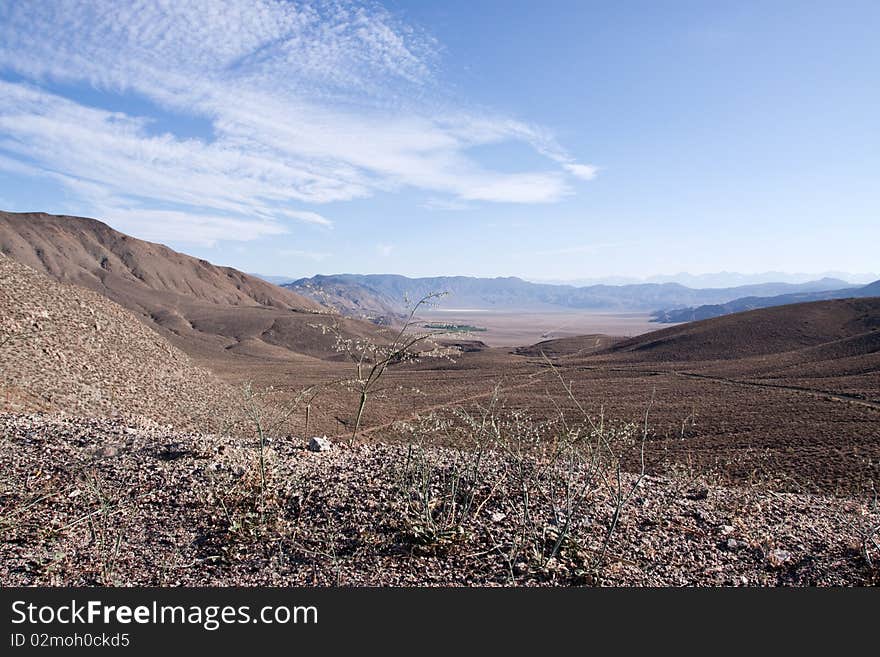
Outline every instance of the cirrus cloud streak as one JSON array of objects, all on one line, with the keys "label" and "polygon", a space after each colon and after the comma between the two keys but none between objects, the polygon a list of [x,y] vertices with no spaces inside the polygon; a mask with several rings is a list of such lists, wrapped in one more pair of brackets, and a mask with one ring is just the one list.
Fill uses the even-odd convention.
[{"label": "cirrus cloud streak", "polygon": [[[446,97],[437,75],[440,47],[430,35],[395,18],[378,5],[335,2],[298,4],[265,0],[192,1],[187,3],[75,1],[60,3],[6,3],[0,6],[0,72],[14,73],[17,79],[0,79],[0,167],[15,162],[32,174],[51,178],[108,219],[149,230],[155,238],[208,243],[221,239],[250,239],[287,230],[291,221],[328,228],[333,222],[315,207],[411,188],[451,202],[548,203],[572,193],[571,180],[594,178],[596,167],[577,163],[544,129],[504,116],[470,109]],[[516,172],[497,171],[470,153],[473,147],[509,141],[525,143],[546,158],[546,168]],[[121,98],[145,98],[156,112],[114,111],[89,104],[72,89],[92,88]],[[209,123],[212,135],[196,138],[157,129],[157,115],[164,113],[194,117]]]}]

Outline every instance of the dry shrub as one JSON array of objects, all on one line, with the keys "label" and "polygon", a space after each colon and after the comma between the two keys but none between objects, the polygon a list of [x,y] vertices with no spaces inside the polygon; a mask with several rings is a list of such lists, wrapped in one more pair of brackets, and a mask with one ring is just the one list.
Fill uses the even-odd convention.
[{"label": "dry shrub", "polygon": [[[647,412],[643,427],[632,423],[610,423],[585,415],[573,423],[561,412],[554,420],[539,422],[520,411],[507,409],[502,404],[502,391],[499,386],[486,405],[472,412],[459,409],[443,417],[436,414],[408,426],[411,443],[396,478],[404,534],[419,552],[466,550],[471,540],[479,535],[505,563],[511,583],[526,575],[546,576],[556,570],[590,581],[605,564],[624,508],[635,494],[644,474],[644,451],[647,434]],[[624,464],[636,452],[641,468],[633,475],[624,474]],[[439,439],[459,448],[440,450],[429,447]]]}]

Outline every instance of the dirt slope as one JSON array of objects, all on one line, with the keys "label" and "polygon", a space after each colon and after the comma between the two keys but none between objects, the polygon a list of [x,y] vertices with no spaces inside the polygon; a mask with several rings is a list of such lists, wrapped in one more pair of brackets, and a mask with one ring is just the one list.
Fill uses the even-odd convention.
[{"label": "dirt slope", "polygon": [[232,390],[205,370],[195,367],[187,356],[120,306],[89,290],[57,282],[0,254],[0,410],[37,410],[96,416],[142,416],[164,424],[169,423],[182,426],[214,427],[229,409]]},{"label": "dirt slope", "polygon": [[[322,357],[331,352],[332,339],[313,326],[329,311],[315,301],[232,268],[215,266],[208,262],[179,253],[165,246],[132,238],[94,219],[37,213],[19,214],[0,212],[0,252],[58,280],[92,289],[132,311],[149,326],[157,329],[174,343],[192,355],[208,358],[238,353],[261,359],[287,359],[299,354]],[[369,335],[373,329],[368,323],[346,320],[343,328],[353,336]]]},{"label": "dirt slope", "polygon": [[625,338],[599,334],[587,335],[545,340],[530,346],[518,347],[514,352],[519,355],[539,357],[543,355],[552,358],[562,356],[591,354],[607,349]]},{"label": "dirt slope", "polygon": [[[639,359],[649,361],[695,361],[735,359],[788,352],[853,338],[880,330],[880,297],[861,299],[846,299],[787,305],[724,316],[660,330],[617,343],[607,353],[618,355],[630,354]],[[869,348],[874,340],[867,338],[850,343],[850,349],[860,343]]]},{"label": "dirt slope", "polygon": [[320,305],[298,294],[229,267],[217,267],[206,261],[177,252],[163,245],[140,240],[121,233],[94,219],[37,213],[19,214],[0,212],[0,249],[13,259],[61,280],[97,290],[129,308],[140,305],[145,312],[173,294],[209,303],[242,306],[265,306],[289,310],[322,310]]}]

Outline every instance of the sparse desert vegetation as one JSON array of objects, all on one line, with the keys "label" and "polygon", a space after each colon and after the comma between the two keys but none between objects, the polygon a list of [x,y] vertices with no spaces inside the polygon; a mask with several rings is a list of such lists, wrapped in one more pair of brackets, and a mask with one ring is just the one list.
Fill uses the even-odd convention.
[{"label": "sparse desert vegetation", "polygon": [[877,583],[876,510],[855,500],[716,485],[700,476],[661,477],[620,472],[560,446],[532,451],[519,442],[500,449],[452,450],[423,445],[341,444],[326,452],[309,452],[301,442],[279,439],[269,442],[267,489],[260,491],[256,446],[220,436],[179,433],[153,425],[111,420],[5,415],[0,419],[3,434],[0,575],[5,585],[544,585],[847,585]]},{"label": "sparse desert vegetation", "polygon": [[[0,592],[9,647],[122,648],[158,655],[192,646],[204,656],[276,646],[314,652],[477,647],[560,650],[566,636],[588,646],[596,632],[632,649],[680,651],[680,628],[701,630],[703,651],[731,637],[792,652],[798,638],[840,646],[871,624],[870,592],[880,581],[880,0],[743,2],[531,0],[0,0]],[[595,591],[606,588],[848,588],[846,592],[717,591],[733,608],[703,603],[706,593],[653,592],[676,601],[660,606],[632,591]]]},{"label": "sparse desert vegetation", "polygon": [[[424,298],[398,324],[378,326],[320,306],[267,290],[236,271],[220,276],[210,265],[114,234],[93,240],[94,223],[73,223],[77,247],[25,246],[27,232],[1,255],[0,576],[4,584],[41,585],[866,585],[879,581],[877,482],[880,477],[880,389],[877,376],[880,307],[876,298],[834,300],[757,310],[631,337],[588,334],[513,348],[488,346],[441,323],[419,319]],[[12,256],[42,251],[39,273]]]}]

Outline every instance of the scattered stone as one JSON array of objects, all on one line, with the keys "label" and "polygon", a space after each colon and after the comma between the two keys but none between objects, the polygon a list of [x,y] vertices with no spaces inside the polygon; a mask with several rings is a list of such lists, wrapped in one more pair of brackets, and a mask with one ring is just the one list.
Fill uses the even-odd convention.
[{"label": "scattered stone", "polygon": [[98,448],[95,452],[95,456],[99,458],[110,458],[115,457],[119,454],[119,450],[117,447],[110,445],[106,445]]},{"label": "scattered stone", "polygon": [[126,441],[139,435],[141,418],[170,423],[180,427],[216,430],[223,426],[229,409],[240,402],[240,393],[205,370],[196,366],[190,358],[125,309],[101,295],[83,287],[58,282],[0,253],[0,345],[9,335],[11,341],[1,350],[3,399],[0,405],[4,411],[39,412],[64,412],[76,416],[119,417],[124,424],[118,433]]},{"label": "scattered stone", "polygon": [[768,555],[768,563],[775,568],[780,568],[792,560],[792,553],[782,549],[773,549]]},{"label": "scattered stone", "polygon": [[686,498],[693,501],[699,501],[707,499],[709,492],[707,488],[700,488],[698,489],[692,489],[686,494]]},{"label": "scattered stone", "polygon": [[308,450],[315,452],[322,452],[330,450],[332,447],[332,442],[325,436],[321,437],[315,436],[311,438],[308,444]]},{"label": "scattered stone", "polygon": [[[833,586],[877,584],[860,554],[851,549],[853,522],[880,524],[880,514],[852,501],[820,496],[712,486],[705,501],[687,500],[676,481],[653,478],[642,503],[624,507],[603,567],[592,569],[596,547],[604,544],[614,500],[601,485],[594,492],[596,502],[573,516],[569,536],[548,563],[559,529],[536,527],[529,537],[542,540],[524,544],[520,518],[503,455],[487,452],[480,459],[488,486],[477,495],[481,511],[467,517],[465,526],[437,525],[422,533],[426,542],[413,544],[412,523],[424,522],[419,509],[409,514],[400,477],[408,447],[376,441],[368,450],[334,447],[323,457],[301,458],[308,436],[277,441],[264,455],[271,484],[267,498],[260,497],[259,460],[252,445],[232,436],[173,433],[156,424],[129,434],[123,420],[0,413],[0,432],[9,447],[0,451],[0,470],[8,482],[2,506],[17,512],[0,542],[0,582],[12,586],[93,586],[107,559],[80,531],[59,532],[52,542],[45,541],[46,527],[63,527],[96,511],[96,491],[114,506],[113,528],[125,537],[124,558],[118,559],[111,583],[136,586],[307,586],[323,585],[406,586],[540,585],[711,586]],[[275,534],[315,537],[314,549],[335,550],[341,546],[317,541],[354,540],[359,549],[318,557],[296,549],[267,557],[263,536],[250,533],[264,498]],[[532,504],[533,519],[559,519],[551,488],[539,484]],[[462,459],[458,451],[426,446],[424,456],[437,473]],[[92,460],[102,445],[119,445],[117,458]],[[171,444],[181,457],[165,461],[156,458],[157,449]],[[89,478],[70,464],[89,464]],[[694,528],[696,517],[705,518],[706,530]],[[628,489],[635,475],[621,473]],[[444,493],[438,487],[429,503]]]}]

